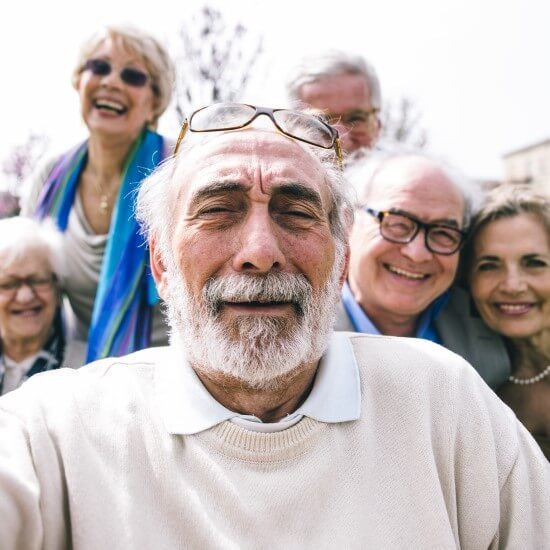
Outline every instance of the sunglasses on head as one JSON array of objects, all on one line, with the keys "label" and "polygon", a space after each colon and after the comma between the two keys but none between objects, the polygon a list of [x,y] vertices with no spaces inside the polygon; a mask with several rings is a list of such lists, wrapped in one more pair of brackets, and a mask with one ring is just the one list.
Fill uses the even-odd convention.
[{"label": "sunglasses on head", "polygon": [[[149,76],[141,70],[129,67],[125,67],[120,72],[120,78],[125,84],[136,87],[143,87],[149,79]],[[112,66],[110,62],[102,59],[89,59],[84,66],[84,70],[88,70],[93,74],[97,76],[105,76],[110,74],[112,70]]]}]

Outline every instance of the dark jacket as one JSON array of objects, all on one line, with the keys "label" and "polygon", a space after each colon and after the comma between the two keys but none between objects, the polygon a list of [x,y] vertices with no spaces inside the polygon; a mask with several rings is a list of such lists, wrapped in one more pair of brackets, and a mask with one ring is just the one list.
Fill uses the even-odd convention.
[{"label": "dark jacket", "polygon": [[[473,309],[469,295],[463,288],[453,287],[450,292],[449,299],[437,318],[435,324],[443,346],[460,355],[473,365],[480,375],[491,388],[496,390],[507,380],[511,373],[511,363],[502,337],[490,329],[482,320]],[[340,331],[355,331],[353,325],[342,303],[340,303],[335,330]]]}]

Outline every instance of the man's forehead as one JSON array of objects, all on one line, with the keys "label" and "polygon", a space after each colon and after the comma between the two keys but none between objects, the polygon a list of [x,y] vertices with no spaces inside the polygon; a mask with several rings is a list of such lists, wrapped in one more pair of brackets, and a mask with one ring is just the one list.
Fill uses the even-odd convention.
[{"label": "man's forehead", "polygon": [[391,159],[382,164],[374,175],[370,190],[370,196],[384,196],[405,191],[413,191],[422,186],[442,186],[452,188],[456,188],[454,184],[443,170],[434,161],[421,157],[410,156]]},{"label": "man's forehead", "polygon": [[317,80],[304,84],[301,89],[303,100],[311,104],[316,107],[334,110],[337,105],[344,111],[354,108],[369,106],[371,100],[369,86],[364,76],[360,74],[342,73],[341,74],[326,76]]},{"label": "man's forehead", "polygon": [[413,215],[418,210],[424,212],[429,209],[435,207],[444,209],[447,217],[452,218],[461,218],[464,210],[464,201],[461,191],[448,175],[436,162],[426,158],[412,156],[392,159],[383,164],[374,176],[366,199],[373,207],[382,208],[398,208],[403,207]]},{"label": "man's forehead", "polygon": [[[234,178],[243,179],[251,178],[259,169],[265,177],[293,180],[297,183],[314,185],[320,188],[324,183],[324,170],[320,162],[313,154],[293,140],[275,132],[254,129],[249,131],[245,130],[234,132],[219,133],[206,143],[194,147],[189,155],[180,162],[176,170],[176,177],[182,180],[184,194],[188,193],[221,180]],[[186,155],[185,149],[181,154]]]}]

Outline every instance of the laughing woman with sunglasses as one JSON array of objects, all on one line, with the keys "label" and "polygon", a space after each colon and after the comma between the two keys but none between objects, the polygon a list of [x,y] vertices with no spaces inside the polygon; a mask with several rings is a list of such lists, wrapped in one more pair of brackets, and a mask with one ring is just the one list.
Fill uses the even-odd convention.
[{"label": "laughing woman with sunglasses", "polygon": [[158,120],[170,101],[174,70],[167,53],[154,38],[133,28],[109,26],[96,34],[83,44],[72,80],[80,99],[81,114],[89,132],[89,138],[66,153],[51,160],[31,178],[22,212],[39,218],[53,217],[65,235],[64,246],[69,266],[66,291],[77,319],[78,337],[88,341],[87,361],[107,356],[118,356],[151,345],[160,345],[167,341],[166,325],[158,304],[158,296],[149,273],[147,252],[134,217],[134,197],[141,182],[169,152],[163,137],[154,131]]}]

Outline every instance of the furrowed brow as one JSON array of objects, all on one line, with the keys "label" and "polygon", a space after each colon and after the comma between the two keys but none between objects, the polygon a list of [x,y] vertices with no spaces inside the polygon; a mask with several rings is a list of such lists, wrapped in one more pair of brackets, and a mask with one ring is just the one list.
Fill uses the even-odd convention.
[{"label": "furrowed brow", "polygon": [[307,186],[297,183],[286,183],[276,187],[273,192],[273,196],[281,196],[305,200],[317,208],[323,211],[323,205],[321,197],[318,192]]},{"label": "furrowed brow", "polygon": [[199,189],[192,195],[189,202],[190,206],[193,206],[208,198],[222,195],[237,191],[246,191],[246,187],[241,184],[234,182],[217,182]]}]

